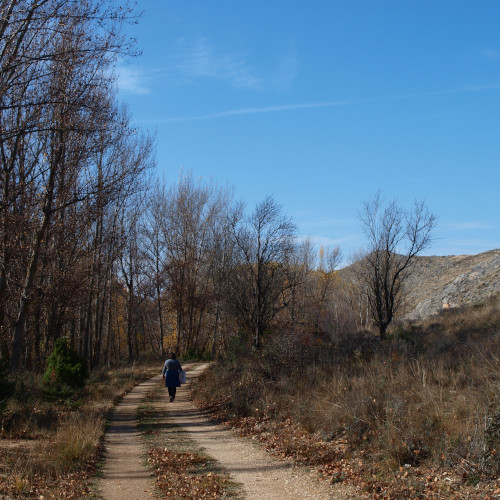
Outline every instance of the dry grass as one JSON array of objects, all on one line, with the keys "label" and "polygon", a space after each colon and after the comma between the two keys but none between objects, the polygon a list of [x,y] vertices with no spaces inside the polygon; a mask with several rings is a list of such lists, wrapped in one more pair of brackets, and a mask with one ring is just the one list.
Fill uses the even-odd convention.
[{"label": "dry grass", "polygon": [[2,432],[0,443],[0,495],[10,495],[17,498],[30,498],[42,495],[48,498],[91,498],[92,494],[89,488],[89,480],[95,474],[106,418],[116,401],[139,382],[158,373],[158,366],[137,366],[101,370],[93,372],[85,388],[64,399],[54,400],[47,397],[40,378],[28,374],[17,381],[17,388],[13,398],[8,401],[1,416]]},{"label": "dry grass", "polygon": [[[262,438],[269,444],[274,439],[271,448],[307,461],[306,454],[322,453],[333,461],[352,461],[360,474],[369,474],[362,482],[373,495],[382,482],[389,491],[413,476],[407,470],[449,470],[457,482],[456,491],[476,483],[483,484],[486,489],[500,487],[493,482],[500,474],[500,301],[498,297],[486,304],[467,310],[449,311],[426,322],[398,326],[384,344],[367,335],[345,339],[335,345],[319,344],[282,336],[257,355],[231,356],[215,370],[208,372],[195,391],[196,396],[216,409],[220,418],[236,418],[237,426],[246,427],[249,421],[259,434],[278,433],[282,438]],[[312,438],[330,444],[330,452],[310,445],[306,438],[297,438],[301,429],[306,430]],[[425,491],[432,487],[423,480],[411,487]],[[285,426],[271,426],[269,422],[288,422]],[[331,465],[331,470],[338,474],[339,467]],[[318,460],[309,456],[310,464]]]},{"label": "dry grass", "polygon": [[105,420],[101,417],[89,419],[87,415],[75,415],[57,429],[53,435],[37,440],[21,442],[12,440],[0,442],[2,459],[0,463],[0,494],[10,495],[16,498],[42,498],[90,498],[91,493],[88,484],[88,480],[94,473],[93,464],[98,453]]},{"label": "dry grass", "polygon": [[118,368],[107,369],[103,368],[92,372],[89,382],[87,383],[88,401],[94,404],[112,404],[125,393],[130,390],[141,381],[146,380],[156,375],[161,372],[161,365],[159,363],[151,365],[141,365],[135,364],[131,366],[125,366]]},{"label": "dry grass", "polygon": [[46,454],[50,462],[56,465],[62,471],[68,467],[81,466],[89,462],[94,458],[99,447],[105,422],[103,416],[92,414],[80,414],[73,415],[67,422],[59,427],[53,439],[47,443]]},{"label": "dry grass", "polygon": [[459,360],[453,368],[446,363],[427,360],[423,357],[414,360],[384,361],[373,361],[359,374],[351,375],[348,370],[337,370],[332,373],[324,372],[325,380],[312,391],[308,405],[311,410],[305,415],[296,415],[303,425],[312,430],[325,429],[335,435],[343,433],[348,435],[352,443],[366,442],[377,446],[388,467],[396,468],[406,464],[417,465],[423,460],[431,460],[436,463],[461,466],[469,473],[493,474],[500,471],[496,455],[499,444],[492,441],[493,423],[498,417],[500,409],[500,361],[493,356],[482,355],[479,360]]}]

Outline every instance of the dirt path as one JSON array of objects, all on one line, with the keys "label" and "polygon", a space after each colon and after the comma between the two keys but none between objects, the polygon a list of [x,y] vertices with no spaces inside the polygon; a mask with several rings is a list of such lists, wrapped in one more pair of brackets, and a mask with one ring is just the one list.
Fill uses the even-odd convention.
[{"label": "dirt path", "polygon": [[107,500],[142,500],[153,496],[155,480],[152,472],[147,466],[144,458],[140,435],[137,429],[136,412],[138,407],[148,392],[161,381],[161,375],[140,384],[126,394],[115,410],[105,437],[105,464],[102,471],[103,475],[98,484],[98,488],[103,498]]},{"label": "dirt path", "polygon": [[[195,443],[227,470],[234,481],[241,484],[247,500],[259,499],[288,500],[292,498],[331,499],[355,498],[349,490],[341,486],[331,486],[320,482],[314,472],[310,472],[301,467],[296,467],[291,463],[276,459],[263,450],[255,443],[248,439],[239,437],[232,431],[210,421],[208,416],[194,406],[187,396],[185,385],[180,391],[174,403],[170,403],[164,393],[161,403],[167,410],[171,421],[182,428]],[[188,383],[206,368],[206,365],[199,365],[188,372]]]},{"label": "dirt path", "polygon": [[[250,440],[239,437],[232,431],[214,423],[188,399],[186,387],[206,368],[206,364],[193,367],[188,373],[188,383],[178,391],[175,402],[170,403],[166,389],[156,406],[167,412],[168,420],[180,427],[195,444],[216,460],[222,468],[226,469],[234,481],[241,484],[247,500],[287,500],[291,498],[338,499],[356,498],[352,491],[340,485],[330,486],[317,480],[315,473],[281,460],[275,459]],[[154,491],[154,480],[144,463],[143,450],[135,425],[135,411],[143,397],[162,377],[156,377],[140,385],[127,395],[117,409],[107,435],[107,461],[103,471],[104,476],[101,481],[101,491],[105,500],[116,500],[126,498],[130,500],[150,498]]]}]

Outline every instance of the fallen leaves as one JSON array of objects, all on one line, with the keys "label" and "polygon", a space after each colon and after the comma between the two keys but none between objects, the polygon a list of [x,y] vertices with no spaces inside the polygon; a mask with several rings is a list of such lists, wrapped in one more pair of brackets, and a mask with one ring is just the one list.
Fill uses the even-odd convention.
[{"label": "fallen leaves", "polygon": [[157,483],[165,498],[188,499],[211,499],[228,498],[227,487],[229,481],[227,477],[209,470],[210,464],[207,458],[200,454],[189,452],[178,452],[163,448],[155,448],[148,450],[148,461],[156,471]]}]

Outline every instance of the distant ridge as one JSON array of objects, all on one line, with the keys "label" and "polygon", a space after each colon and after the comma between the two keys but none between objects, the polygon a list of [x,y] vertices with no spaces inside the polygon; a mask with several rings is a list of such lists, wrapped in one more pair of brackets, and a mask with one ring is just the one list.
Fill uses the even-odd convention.
[{"label": "distant ridge", "polygon": [[[412,275],[405,284],[408,293],[404,311],[402,311],[401,319],[421,319],[435,314],[444,308],[452,308],[480,303],[494,295],[500,295],[500,249],[497,249],[474,255],[442,256],[420,256],[415,259],[412,269]],[[346,281],[350,281],[351,265],[339,271],[341,278]]]}]

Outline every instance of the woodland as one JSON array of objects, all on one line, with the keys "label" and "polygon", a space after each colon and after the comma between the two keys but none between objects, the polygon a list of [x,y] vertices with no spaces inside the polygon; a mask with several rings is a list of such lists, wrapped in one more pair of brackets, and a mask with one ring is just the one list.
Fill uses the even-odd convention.
[{"label": "woodland", "polygon": [[237,272],[228,273],[249,259],[251,230],[270,240],[272,231],[279,231],[280,244],[259,249],[262,265],[275,261],[270,281],[283,281],[285,260],[292,258],[290,251],[294,228],[272,199],[268,199],[255,211],[254,228],[244,217],[242,205],[234,205],[228,193],[212,185],[194,181],[190,175],[181,174],[178,185],[169,188],[155,178],[154,138],[132,127],[125,107],[117,99],[114,65],[119,57],[134,56],[134,44],[121,35],[121,25],[137,21],[133,10],[115,7],[112,2],[80,2],[69,0],[47,0],[30,2],[2,1],[0,97],[1,198],[0,213],[0,349],[2,366],[12,372],[42,369],[55,341],[63,336],[92,366],[136,359],[147,350],[163,356],[166,346],[177,350],[215,353],[221,350],[235,324],[253,321],[261,333],[276,311],[261,302],[258,318],[244,318],[236,303],[229,314],[227,286],[239,279]]},{"label": "woodland", "polygon": [[126,109],[117,99],[114,65],[119,57],[134,56],[134,43],[121,36],[121,25],[137,21],[133,10],[114,8],[112,2],[78,2],[70,0],[20,1],[2,1],[0,97],[1,198],[0,211],[0,349],[3,371],[42,371],[56,340],[63,337],[93,366],[136,360],[146,352],[164,355],[166,348],[185,353],[214,355],[223,351],[231,335],[241,329],[251,329],[257,347],[263,333],[277,322],[317,329],[333,270],[338,258],[338,250],[322,255],[318,266],[310,244],[297,246],[294,225],[270,196],[248,214],[243,204],[234,202],[231,193],[211,183],[193,180],[190,174],[181,173],[177,184],[169,187],[155,177],[155,139],[131,126]]},{"label": "woodland", "polygon": [[138,21],[135,12],[109,2],[77,2],[72,0],[2,1],[0,99],[0,172],[1,192],[0,217],[0,353],[3,372],[42,371],[57,339],[64,338],[92,367],[134,361],[145,355],[164,356],[166,349],[193,356],[217,356],[225,351],[233,335],[248,334],[252,346],[259,350],[264,335],[277,331],[290,331],[300,335],[331,336],[376,325],[382,338],[400,306],[402,287],[413,258],[429,244],[436,218],[418,201],[412,211],[403,211],[396,202],[385,203],[379,193],[362,209],[361,222],[368,238],[368,257],[357,268],[357,277],[343,284],[334,273],[342,257],[338,248],[316,250],[309,240],[299,239],[294,222],[270,195],[250,209],[233,197],[231,190],[181,171],[178,182],[170,186],[158,178],[155,168],[155,138],[131,126],[127,110],[118,99],[114,66],[119,58],[136,56],[134,41],[122,36],[122,25]]}]

